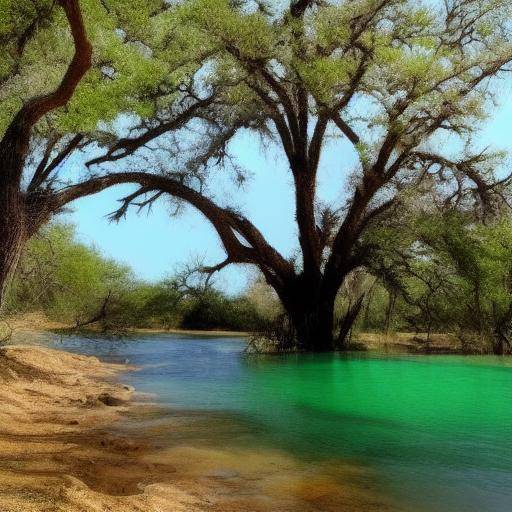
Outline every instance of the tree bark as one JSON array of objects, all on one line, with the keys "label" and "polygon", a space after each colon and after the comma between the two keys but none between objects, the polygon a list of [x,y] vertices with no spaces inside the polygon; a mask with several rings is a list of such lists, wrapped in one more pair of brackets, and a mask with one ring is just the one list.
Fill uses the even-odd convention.
[{"label": "tree bark", "polygon": [[3,187],[0,191],[0,238],[1,242],[0,247],[0,313],[4,306],[6,293],[8,286],[16,268],[22,252],[27,236],[25,214],[25,210],[22,197],[14,190],[10,187]]},{"label": "tree bark", "polygon": [[297,349],[302,351],[319,352],[333,351],[335,347],[333,332],[334,326],[334,304],[335,296],[329,297],[322,295],[321,280],[317,278],[314,283],[309,275],[302,274],[286,284],[284,292],[279,293],[281,301],[290,321],[296,340]]},{"label": "tree bark", "polygon": [[334,304],[311,304],[309,307],[299,303],[296,303],[286,308],[294,329],[297,342],[297,349],[310,352],[326,352],[334,350],[333,324],[334,316]]},{"label": "tree bark", "polygon": [[[74,55],[58,87],[48,94],[32,98],[26,102],[13,118],[0,141],[0,312],[4,305],[7,286],[16,268],[26,241],[34,232],[36,227],[44,220],[48,221],[50,217],[45,200],[40,202],[36,196],[31,196],[30,191],[24,192],[22,187],[24,170],[33,128],[42,117],[52,111],[67,104],[79,83],[91,66],[92,48],[87,36],[80,8],[79,0],[57,0],[66,15],[73,40],[75,50]],[[42,206],[43,210],[39,212],[37,206]]]}]

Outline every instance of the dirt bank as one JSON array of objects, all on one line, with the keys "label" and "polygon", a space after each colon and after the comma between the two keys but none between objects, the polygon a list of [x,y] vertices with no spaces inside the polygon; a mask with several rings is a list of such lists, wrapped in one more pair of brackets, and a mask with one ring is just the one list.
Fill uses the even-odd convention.
[{"label": "dirt bank", "polygon": [[[4,338],[8,338],[16,340],[20,340],[27,336],[32,337],[36,335],[41,335],[45,332],[53,332],[66,334],[70,333],[98,333],[101,327],[95,324],[81,330],[76,330],[74,326],[48,319],[43,312],[32,312],[7,318],[0,321],[0,340]],[[224,337],[249,337],[252,333],[240,331],[216,330],[198,330],[175,328],[168,329],[160,328],[128,328],[122,332],[128,335],[135,334],[175,334],[187,336]]]},{"label": "dirt bank", "polygon": [[479,354],[483,352],[476,347],[462,347],[460,342],[455,335],[440,333],[433,334],[429,337],[426,333],[392,333],[388,334],[382,333],[356,333],[353,337],[353,348],[356,350],[369,350],[394,353],[397,352],[403,352],[415,354]]},{"label": "dirt bank", "polygon": [[[0,512],[6,512],[145,511],[188,511],[197,510],[194,505],[197,499],[171,486],[138,488],[143,470],[146,478],[156,471],[146,466],[136,456],[145,448],[111,433],[112,428],[130,408],[129,402],[134,390],[110,381],[125,367],[103,364],[95,358],[79,356],[44,348],[14,346],[2,349],[0,355]],[[159,468],[159,478],[165,473],[164,468]],[[133,464],[133,471],[126,471]]]}]

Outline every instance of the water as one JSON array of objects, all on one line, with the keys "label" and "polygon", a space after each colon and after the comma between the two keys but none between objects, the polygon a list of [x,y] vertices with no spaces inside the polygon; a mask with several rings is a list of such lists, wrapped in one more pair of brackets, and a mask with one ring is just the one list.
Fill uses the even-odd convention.
[{"label": "water", "polygon": [[509,512],[512,508],[512,361],[506,358],[447,356],[388,356],[371,354],[303,355],[265,357],[243,356],[244,341],[235,338],[191,337],[168,335],[153,335],[125,341],[94,341],[78,337],[50,341],[50,345],[100,357],[105,360],[127,362],[142,366],[141,370],[122,377],[140,391],[154,393],[159,401],[175,410],[202,412],[229,421],[228,435],[212,421],[210,430],[194,434],[203,441],[210,436],[212,441],[266,448],[277,448],[305,461],[345,460],[371,469],[376,478],[376,485],[396,504],[417,512]]}]

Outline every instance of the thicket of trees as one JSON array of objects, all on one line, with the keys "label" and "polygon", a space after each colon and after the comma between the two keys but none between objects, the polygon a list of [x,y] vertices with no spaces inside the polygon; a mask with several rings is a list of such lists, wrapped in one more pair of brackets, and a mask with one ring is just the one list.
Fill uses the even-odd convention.
[{"label": "thicket of trees", "polygon": [[461,347],[468,350],[481,349],[500,354],[512,351],[512,220],[507,215],[488,224],[475,223],[470,215],[449,211],[415,215],[411,218],[392,221],[369,234],[367,238],[377,238],[379,242],[368,268],[378,282],[387,291],[384,298],[378,289],[368,290],[367,301],[375,294],[374,300],[387,304],[384,316],[376,319],[369,313],[359,320],[365,328],[415,331],[430,334],[434,332],[453,333],[460,341]]},{"label": "thicket of trees", "polygon": [[[482,150],[475,143],[475,133],[492,106],[500,77],[512,65],[511,6],[509,0],[448,0],[420,3],[415,0],[292,0],[288,2],[241,0],[134,1],[60,0],[5,0],[0,7],[1,92],[0,133],[0,308],[9,278],[13,275],[26,243],[73,200],[119,184],[132,183],[135,187],[112,217],[119,221],[130,207],[144,208],[165,197],[176,205],[188,204],[200,211],[214,227],[226,252],[226,260],[206,270],[211,274],[231,264],[248,264],[257,268],[279,299],[287,318],[288,336],[296,349],[325,351],[343,347],[367,299],[358,275],[370,272],[391,291],[390,312],[400,300],[419,313],[417,323],[432,328],[443,316],[432,308],[457,285],[451,282],[455,271],[472,295],[473,315],[482,315],[478,336],[492,329],[499,345],[507,345],[507,305],[475,280],[475,264],[479,280],[487,280],[489,264],[484,254],[469,256],[455,254],[456,244],[422,236],[407,246],[406,230],[417,233],[417,222],[393,227],[393,219],[403,218],[414,200],[422,213],[427,200],[436,206],[435,211],[425,211],[431,222],[447,222],[446,231],[453,233],[452,219],[465,219],[459,233],[477,248],[479,225],[498,226],[508,207],[510,177],[503,169],[501,155]],[[288,165],[295,201],[298,257],[289,258],[277,251],[236,203],[226,203],[227,194],[215,193],[216,170],[242,183],[247,177],[237,161],[234,142],[241,132],[249,132],[280,151]],[[338,202],[326,203],[317,193],[318,174],[327,144],[339,158]],[[447,285],[431,293],[430,273],[437,275],[441,267],[447,276]],[[401,279],[392,277],[392,268],[401,268]],[[400,259],[388,248],[395,240]],[[103,303],[113,308],[113,298],[106,296]],[[89,310],[77,323],[88,322]],[[417,247],[431,255],[413,254]]]},{"label": "thicket of trees", "polygon": [[257,302],[258,293],[249,293],[245,296],[230,297],[215,288],[214,284],[196,272],[197,266],[184,267],[166,279],[156,283],[149,283],[137,279],[129,267],[107,258],[94,248],[77,241],[73,226],[62,224],[54,224],[45,228],[29,242],[22,258],[13,282],[8,291],[6,303],[6,313],[12,315],[33,312],[44,312],[49,319],[77,328],[97,328],[111,333],[131,328],[158,328],[223,329],[244,331],[259,330],[270,318],[264,314]]}]

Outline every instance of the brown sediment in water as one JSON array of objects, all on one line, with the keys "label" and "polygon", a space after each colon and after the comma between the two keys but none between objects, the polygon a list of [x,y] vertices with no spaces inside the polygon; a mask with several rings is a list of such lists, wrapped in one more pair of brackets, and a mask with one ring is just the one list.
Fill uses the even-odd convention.
[{"label": "brown sediment in water", "polygon": [[134,390],[117,382],[116,377],[129,367],[102,363],[97,359],[39,347],[15,346],[0,350],[0,512],[194,512],[199,511],[238,512],[379,511],[392,510],[363,482],[368,482],[364,471],[357,467],[339,463],[309,464],[277,451],[245,448],[218,447],[179,441],[179,433],[188,429],[185,418],[177,416],[165,426],[177,435],[177,442],[159,446],[141,418],[155,413],[151,406],[136,404],[133,399]]}]

